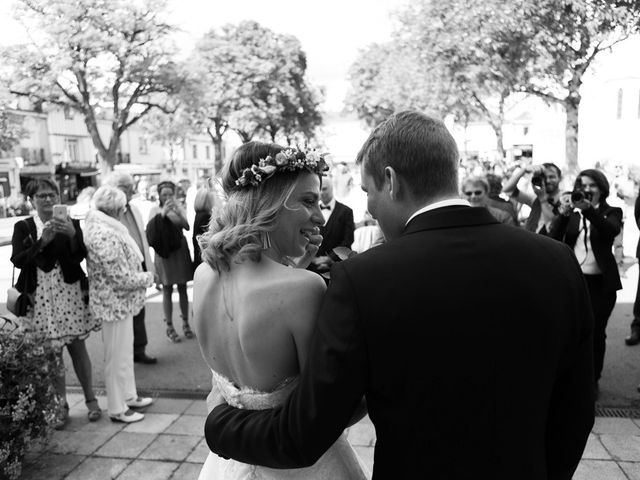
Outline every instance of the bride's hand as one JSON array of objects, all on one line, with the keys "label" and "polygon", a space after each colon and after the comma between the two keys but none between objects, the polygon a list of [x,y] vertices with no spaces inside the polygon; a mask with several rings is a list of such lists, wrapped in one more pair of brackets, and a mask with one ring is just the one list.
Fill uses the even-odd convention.
[{"label": "bride's hand", "polygon": [[322,242],[323,238],[319,232],[319,228],[316,228],[315,233],[309,236],[308,239],[309,240],[307,244],[305,254],[301,257],[299,259],[296,264],[296,268],[301,268],[306,269],[316,255]]}]

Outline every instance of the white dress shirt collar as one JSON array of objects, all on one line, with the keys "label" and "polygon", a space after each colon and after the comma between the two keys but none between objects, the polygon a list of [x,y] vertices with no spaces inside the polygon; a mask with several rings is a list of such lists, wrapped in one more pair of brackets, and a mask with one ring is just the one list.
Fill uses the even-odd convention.
[{"label": "white dress shirt collar", "polygon": [[456,198],[439,201],[434,203],[428,204],[421,208],[412,215],[411,215],[404,226],[408,225],[411,220],[417,216],[428,211],[434,210],[440,208],[451,206],[471,206],[467,200]]}]

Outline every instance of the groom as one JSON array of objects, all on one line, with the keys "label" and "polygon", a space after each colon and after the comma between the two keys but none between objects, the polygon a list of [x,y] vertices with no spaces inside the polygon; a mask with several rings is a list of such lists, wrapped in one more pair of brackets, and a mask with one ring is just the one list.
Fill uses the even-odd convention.
[{"label": "groom", "polygon": [[[454,140],[442,122],[409,110],[393,115],[372,132],[357,156],[370,213],[378,220],[388,242],[334,266],[301,382],[282,407],[264,411],[239,410],[224,404],[211,411],[204,430],[211,451],[243,462],[279,468],[292,468],[312,465],[340,435],[364,394],[377,437],[373,477],[377,479],[425,478],[570,479],[579,462],[594,419],[592,359],[592,314],[580,269],[570,249],[558,242],[496,221],[486,209],[471,208],[458,194],[458,151]],[[552,306],[541,299],[553,298]]]}]

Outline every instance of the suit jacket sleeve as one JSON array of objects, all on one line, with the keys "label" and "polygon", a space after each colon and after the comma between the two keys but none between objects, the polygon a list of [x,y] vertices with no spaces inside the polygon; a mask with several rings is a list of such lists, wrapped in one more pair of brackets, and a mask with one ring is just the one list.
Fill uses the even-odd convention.
[{"label": "suit jacket sleeve", "polygon": [[574,298],[573,303],[576,307],[569,332],[571,342],[559,365],[558,372],[554,382],[547,420],[546,437],[548,480],[570,480],[580,461],[588,437],[594,422],[593,361],[593,317],[587,288],[577,261],[572,253],[567,252],[567,260],[562,268],[575,271]]},{"label": "suit jacket sleeve", "polygon": [[332,280],[326,294],[312,341],[308,360],[298,386],[283,405],[277,409],[261,411],[240,410],[226,405],[218,406],[209,414],[205,426],[205,436],[210,449],[215,453],[247,463],[263,465],[274,468],[294,468],[312,465],[335,441],[347,425],[351,416],[358,406],[364,393],[366,378],[366,351],[361,319],[359,318],[350,281],[341,264],[335,264],[331,272]]}]

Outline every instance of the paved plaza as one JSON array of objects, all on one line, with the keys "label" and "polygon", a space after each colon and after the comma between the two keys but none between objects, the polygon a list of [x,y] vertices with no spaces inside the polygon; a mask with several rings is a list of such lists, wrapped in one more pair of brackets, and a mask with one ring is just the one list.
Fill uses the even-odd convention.
[{"label": "paved plaza", "polygon": [[[72,393],[67,396],[70,404],[70,420],[64,430],[55,432],[50,443],[30,453],[26,459],[22,478],[26,480],[141,480],[196,479],[209,451],[202,434],[207,408],[204,400],[157,398],[154,404],[147,408],[144,421],[127,425],[111,422],[106,414],[96,423],[88,422],[82,394]],[[640,421],[624,418],[597,418],[574,480],[640,480]],[[348,438],[366,465],[372,470],[375,433],[369,418],[365,418],[347,431]],[[101,404],[106,406],[106,398],[99,397]],[[460,452],[460,459],[464,462],[464,452]]]}]

